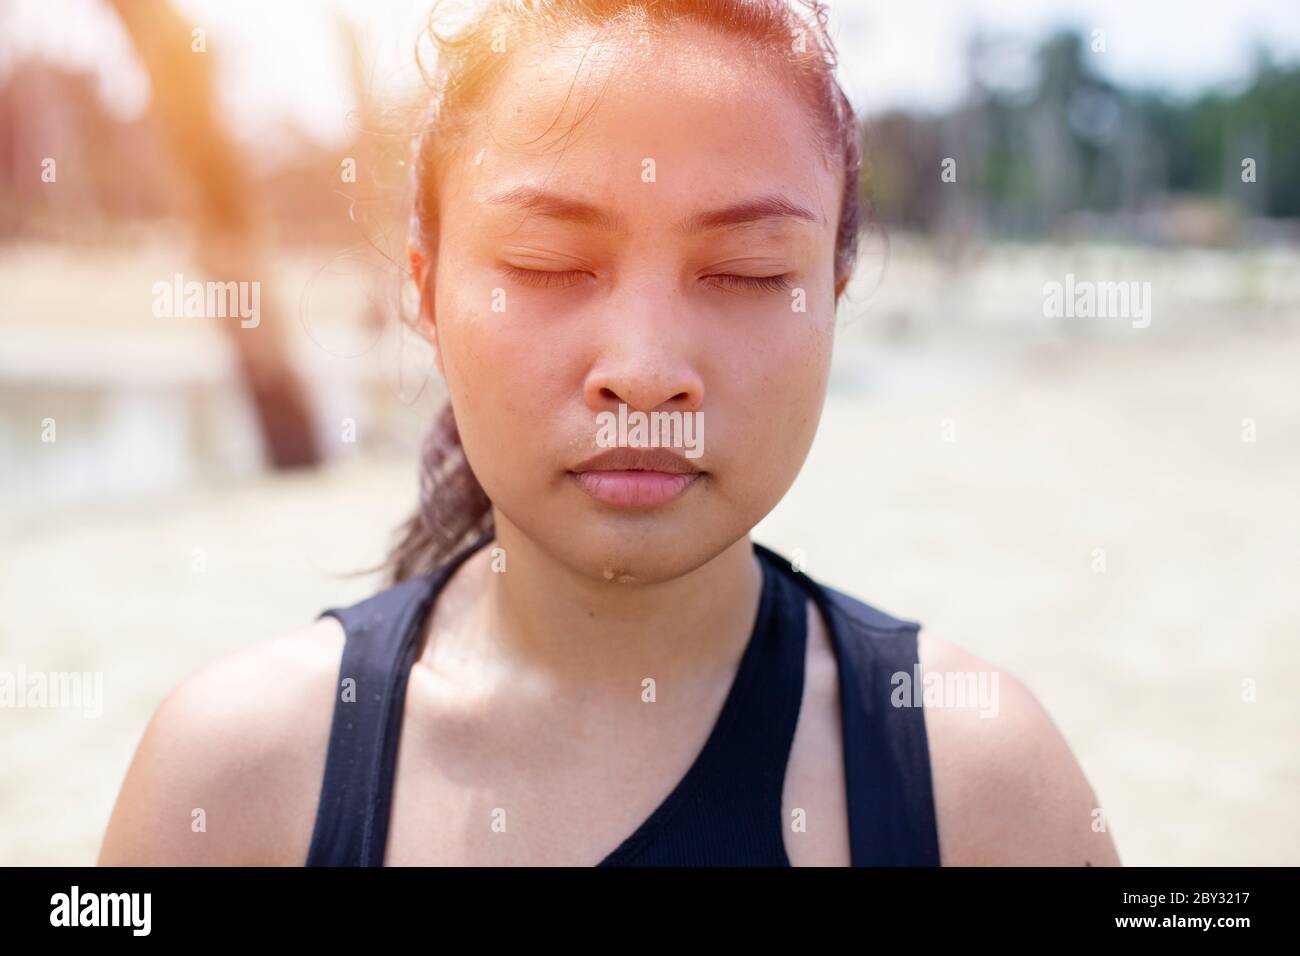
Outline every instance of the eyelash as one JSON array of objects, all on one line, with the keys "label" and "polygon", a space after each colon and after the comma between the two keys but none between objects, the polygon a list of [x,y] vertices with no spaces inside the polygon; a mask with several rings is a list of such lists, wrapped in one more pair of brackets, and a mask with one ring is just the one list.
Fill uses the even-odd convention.
[{"label": "eyelash", "polygon": [[[774,292],[790,288],[789,273],[771,276],[743,276],[728,274],[716,274],[705,278],[721,280],[724,287],[733,290]],[[522,269],[506,265],[502,270],[506,276],[525,285],[540,288],[572,286],[573,282],[562,282],[564,277],[579,276],[587,274],[576,270],[555,272]]]},{"label": "eyelash", "polygon": [[[570,276],[579,276],[586,274],[575,270],[556,272],[520,269],[512,266],[504,266],[502,271],[506,276],[525,285],[542,288],[548,288],[559,284],[558,278]],[[564,285],[572,285],[572,282],[568,282]]]},{"label": "eyelash", "polygon": [[743,291],[756,290],[767,292],[781,291],[790,288],[789,274],[756,277],[721,274],[708,277],[713,279],[726,280],[723,286],[731,286]]}]

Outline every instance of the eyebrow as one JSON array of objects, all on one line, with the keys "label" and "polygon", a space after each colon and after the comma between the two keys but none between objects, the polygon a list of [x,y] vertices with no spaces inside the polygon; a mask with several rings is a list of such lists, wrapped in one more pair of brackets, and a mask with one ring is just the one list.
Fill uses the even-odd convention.
[{"label": "eyebrow", "polygon": [[[583,200],[534,187],[520,186],[493,195],[484,202],[488,205],[507,205],[550,218],[590,226],[609,232],[625,232],[626,224],[622,217]],[[819,223],[825,221],[804,207],[778,194],[767,194],[692,215],[675,225],[679,232],[692,233],[747,225],[772,220],[789,220]]]}]

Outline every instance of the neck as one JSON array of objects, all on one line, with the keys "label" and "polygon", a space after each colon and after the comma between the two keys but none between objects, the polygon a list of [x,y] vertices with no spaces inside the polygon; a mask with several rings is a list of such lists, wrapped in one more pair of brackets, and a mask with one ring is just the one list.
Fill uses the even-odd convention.
[{"label": "neck", "polygon": [[[450,601],[449,629],[439,628],[443,650],[501,662],[508,670],[517,667],[558,686],[626,688],[628,681],[652,677],[659,683],[690,675],[694,679],[735,666],[755,626],[764,573],[747,534],[701,566],[676,578],[656,583],[624,583],[590,578],[556,560],[497,512],[495,541],[471,557],[453,576],[445,591],[458,584],[459,596]],[[503,547],[507,564],[502,574],[491,570],[493,547]]]}]

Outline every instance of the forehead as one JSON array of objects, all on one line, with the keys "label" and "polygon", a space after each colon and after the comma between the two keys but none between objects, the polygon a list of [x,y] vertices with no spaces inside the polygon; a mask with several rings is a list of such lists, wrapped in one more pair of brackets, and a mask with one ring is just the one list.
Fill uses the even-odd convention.
[{"label": "forehead", "polygon": [[590,200],[625,223],[650,214],[670,218],[675,226],[690,222],[701,210],[759,197],[783,200],[813,213],[823,225],[834,222],[839,200],[839,171],[829,166],[815,132],[815,120],[782,69],[758,62],[742,43],[695,25],[678,25],[663,33],[631,30],[572,32],[553,38],[518,39],[508,63],[447,172],[445,200],[481,212],[490,199],[521,189],[540,188]]}]

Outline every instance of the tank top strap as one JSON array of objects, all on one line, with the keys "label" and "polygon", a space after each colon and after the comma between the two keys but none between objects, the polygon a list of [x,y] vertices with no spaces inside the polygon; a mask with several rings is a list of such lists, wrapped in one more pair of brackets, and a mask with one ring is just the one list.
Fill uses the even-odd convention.
[{"label": "tank top strap", "polygon": [[918,639],[921,623],[888,614],[844,592],[822,584],[806,574],[789,572],[813,599],[825,622],[837,657],[852,866],[939,866],[940,856],[928,741],[922,705],[899,688],[911,688],[920,678]]},{"label": "tank top strap", "polygon": [[790,866],[784,844],[783,793],[787,765],[797,725],[803,693],[806,639],[806,603],[801,591],[781,574],[779,557],[756,543],[752,545],[762,567],[763,584],[755,623],[721,711],[706,742],[690,769],[656,810],[600,866]]},{"label": "tank top strap", "polygon": [[418,651],[421,631],[430,603],[450,574],[469,556],[493,539],[491,535],[476,541],[438,569],[403,581],[349,607],[325,609],[318,617],[333,616],[343,625],[345,636],[318,810],[306,866],[380,866],[383,862],[398,745],[408,677]]}]

